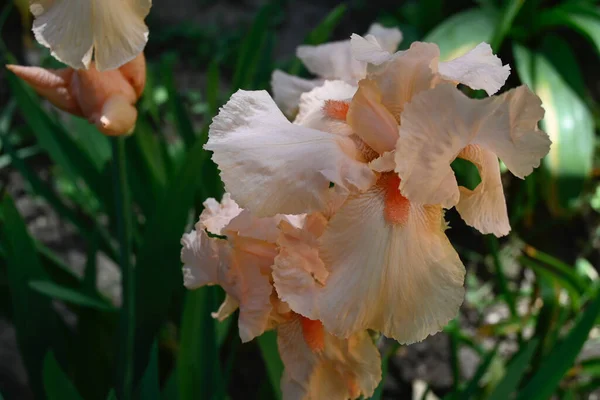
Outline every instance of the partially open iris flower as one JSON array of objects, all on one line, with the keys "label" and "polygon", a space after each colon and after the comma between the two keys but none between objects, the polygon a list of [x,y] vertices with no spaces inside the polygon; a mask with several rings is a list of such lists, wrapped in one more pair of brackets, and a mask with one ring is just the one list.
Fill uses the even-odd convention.
[{"label": "partially open iris flower", "polygon": [[101,72],[96,69],[94,61],[87,69],[64,68],[56,70],[30,66],[9,65],[6,67],[30,85],[37,93],[46,98],[56,107],[73,115],[83,117],[96,126],[102,133],[112,136],[126,135],[133,131],[137,118],[137,111],[135,104],[142,94],[146,83],[146,63],[144,54],[140,53],[132,60],[117,69]]},{"label": "partially open iris flower", "polygon": [[212,316],[221,320],[229,316],[239,307],[239,330],[242,341],[246,342],[272,328],[277,330],[279,351],[285,367],[281,383],[284,399],[315,399],[319,398],[338,399],[356,398],[361,395],[371,396],[381,378],[381,362],[378,350],[367,332],[359,332],[346,339],[336,337],[325,331],[321,322],[308,319],[292,311],[287,304],[279,299],[273,289],[271,271],[279,251],[276,243],[280,237],[279,224],[300,229],[307,224],[316,225],[326,223],[326,218],[318,213],[309,217],[280,215],[267,218],[256,218],[241,208],[226,194],[221,203],[209,198],[205,203],[205,209],[193,231],[182,238],[182,256],[185,286],[190,289],[217,284],[223,287],[227,293],[224,303]]},{"label": "partially open iris flower", "polygon": [[75,69],[89,69],[93,57],[98,71],[115,69],[134,59],[141,53],[148,40],[148,28],[143,21],[150,11],[152,0],[30,0],[30,10],[35,17],[33,31],[38,42],[50,49],[54,57]]},{"label": "partially open iris flower", "polygon": [[[443,328],[457,313],[463,299],[464,266],[446,236],[443,208],[456,207],[467,223],[485,233],[507,235],[509,228],[497,157],[501,158],[512,173],[522,178],[535,168],[551,146],[547,135],[536,127],[543,114],[539,99],[524,86],[495,97],[472,100],[455,87],[459,83],[495,94],[507,79],[509,71],[484,43],[458,59],[440,63],[437,45],[415,42],[408,50],[390,54],[373,35],[351,38],[353,57],[368,64],[365,78],[358,81],[358,88],[344,81],[329,81],[301,96],[298,115],[294,123],[289,122],[266,91],[237,91],[214,119],[206,148],[212,151],[228,193],[243,207],[258,217],[329,211],[331,218],[321,232],[307,232],[305,227],[286,226],[285,233],[289,239],[279,243],[280,252],[272,269],[277,295],[301,316],[322,322],[326,331],[343,338],[369,328],[404,343],[419,341]],[[483,182],[473,191],[459,187],[449,164],[458,156],[471,161],[479,168]]]}]

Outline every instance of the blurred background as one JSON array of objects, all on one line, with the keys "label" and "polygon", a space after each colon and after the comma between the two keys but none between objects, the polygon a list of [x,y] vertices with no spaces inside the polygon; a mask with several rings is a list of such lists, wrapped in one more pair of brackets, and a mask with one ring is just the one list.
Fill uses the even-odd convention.
[{"label": "blurred background", "polygon": [[[504,90],[525,83],[542,98],[547,115],[542,124],[554,143],[541,167],[524,181],[507,174],[502,175],[513,232],[501,240],[472,231],[453,210],[446,212],[451,228],[447,233],[467,268],[467,295],[459,316],[443,332],[411,346],[400,346],[385,338],[375,338],[382,352],[384,379],[373,399],[600,399],[600,189],[597,132],[600,115],[600,11],[598,1],[516,0],[331,1],[327,0],[263,1],[155,0],[147,21],[151,33],[147,48],[148,80],[135,133],[125,140],[125,158],[114,159],[109,139],[82,120],[59,112],[4,69],[0,69],[0,399],[110,399],[132,387],[133,395],[118,398],[169,399],[278,399],[281,370],[273,331],[243,346],[237,334],[237,314],[221,324],[209,317],[224,297],[222,289],[210,287],[187,293],[182,286],[179,239],[196,221],[206,197],[221,197],[223,188],[208,154],[202,149],[212,117],[236,89],[268,89],[273,69],[310,77],[295,55],[297,45],[348,39],[351,33],[365,34],[372,22],[399,27],[404,34],[401,50],[417,39],[438,43],[444,60],[455,58],[485,40],[513,70]],[[59,63],[32,39],[27,1],[0,1],[1,62],[58,67]],[[128,245],[134,270],[126,281],[136,287],[124,308],[118,249]],[[469,163],[453,163],[460,184],[472,188],[480,182],[476,168]],[[130,238],[118,237],[118,225],[124,216],[131,220]],[[121,346],[134,333],[135,351],[131,356]]]}]

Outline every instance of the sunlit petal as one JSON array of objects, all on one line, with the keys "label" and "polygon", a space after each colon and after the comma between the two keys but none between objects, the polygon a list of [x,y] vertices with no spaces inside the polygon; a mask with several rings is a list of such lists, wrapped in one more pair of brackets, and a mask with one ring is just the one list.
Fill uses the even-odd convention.
[{"label": "sunlit petal", "polygon": [[248,92],[239,90],[222,109],[211,125],[206,149],[213,151],[213,159],[219,167],[227,190],[240,205],[260,217],[278,214],[298,214],[326,209],[334,193],[367,190],[375,182],[375,175],[365,164],[357,160],[360,155],[351,139],[295,125],[288,121],[265,91]]},{"label": "sunlit petal", "polygon": [[[337,80],[338,81],[325,81],[323,85],[301,95],[299,111],[294,123],[306,127],[319,130],[326,132],[344,135],[352,135],[352,129],[346,122],[346,116],[350,101],[356,91],[356,87],[345,82]],[[331,103],[336,103],[342,107],[340,109],[331,111],[328,108]]]},{"label": "sunlit petal", "polygon": [[207,285],[221,285],[231,299],[218,310],[215,316],[220,318],[231,313],[234,305],[234,300],[239,304],[240,312],[238,324],[241,340],[246,342],[261,334],[267,329],[272,307],[270,300],[272,289],[269,279],[269,272],[275,253],[274,246],[265,242],[254,239],[239,237],[235,237],[225,240],[214,238],[209,238],[199,222],[197,230],[183,236],[181,257],[183,264],[184,285],[189,289],[194,289]]},{"label": "sunlit petal", "polygon": [[200,216],[200,222],[211,234],[221,235],[223,228],[229,224],[231,220],[240,214],[242,210],[233,199],[232,201],[230,193],[225,193],[220,203],[213,198],[209,198],[203,203],[204,209]]},{"label": "sunlit petal", "polygon": [[324,82],[320,79],[310,80],[301,78],[291,75],[279,70],[275,70],[272,75],[271,84],[274,100],[279,107],[288,117],[292,117],[297,113],[302,93],[308,92],[317,87]]},{"label": "sunlit petal", "polygon": [[394,54],[390,59],[369,72],[368,77],[376,83],[381,93],[381,102],[399,123],[401,113],[405,105],[416,94],[432,87],[438,82],[437,67],[439,56],[439,48],[434,44],[428,43],[414,42],[408,50]]},{"label": "sunlit petal", "polygon": [[441,204],[447,208],[457,204],[460,196],[456,180],[450,164],[467,145],[476,144],[492,152],[504,161],[511,172],[520,177],[528,174],[539,165],[541,158],[549,151],[550,141],[545,133],[537,129],[537,123],[543,116],[543,110],[540,106],[540,100],[525,87],[514,89],[500,96],[481,100],[471,99],[449,84],[442,84],[433,89],[420,93],[407,105],[402,117],[400,133],[396,151],[396,170],[402,179],[400,188],[403,194],[412,201],[422,204]]},{"label": "sunlit petal", "polygon": [[347,118],[350,125],[355,133],[367,144],[374,150],[380,154],[394,149],[399,136],[398,125],[394,117],[382,103],[382,97],[381,92],[378,86],[375,82],[368,79],[365,79],[360,81],[358,90],[354,96],[350,105]]},{"label": "sunlit petal", "polygon": [[381,362],[378,350],[366,332],[360,332],[347,339],[341,339],[325,332],[323,349],[316,353],[306,342],[301,323],[301,318],[295,317],[288,322],[280,325],[278,329],[278,347],[285,368],[282,380],[282,387],[283,397],[287,400],[311,400],[324,399],[339,400],[354,399],[362,395],[368,397],[372,395],[381,378]]},{"label": "sunlit petal", "polygon": [[312,260],[312,270],[306,267],[310,252],[305,248],[312,242],[308,241],[303,245],[289,241],[284,244],[288,260],[299,259],[303,261],[285,265],[275,262],[274,277],[278,276],[280,268],[287,280],[285,287],[275,282],[279,295],[286,300],[294,311],[312,319],[320,319],[328,332],[344,337],[365,329],[374,329],[403,343],[417,342],[442,329],[457,313],[463,298],[464,267],[444,233],[445,227],[441,207],[410,204],[398,194],[397,181],[382,182],[368,192],[349,199],[330,221],[320,241],[320,257],[328,273],[325,282],[320,282],[314,273],[319,263]]},{"label": "sunlit petal", "polygon": [[92,55],[94,38],[91,26],[93,9],[92,1],[70,0],[57,0],[53,1],[44,0],[40,1],[30,1],[30,7],[35,18],[33,25],[33,31],[37,41],[44,46],[50,49],[53,56],[68,65],[76,69],[89,67]]},{"label": "sunlit petal", "polygon": [[509,233],[510,227],[504,194],[501,179],[498,159],[495,154],[476,145],[469,145],[460,153],[458,157],[468,160],[477,166],[482,182],[473,190],[460,186],[460,200],[456,206],[457,210],[468,225],[472,226],[485,234],[493,233],[497,236],[503,236]]},{"label": "sunlit petal", "polygon": [[439,62],[439,72],[442,76],[445,79],[466,85],[474,89],[483,89],[490,95],[496,93],[504,84],[510,73],[510,65],[502,65],[502,61],[494,55],[489,44],[485,43],[481,43],[464,55],[455,59],[445,62]]}]

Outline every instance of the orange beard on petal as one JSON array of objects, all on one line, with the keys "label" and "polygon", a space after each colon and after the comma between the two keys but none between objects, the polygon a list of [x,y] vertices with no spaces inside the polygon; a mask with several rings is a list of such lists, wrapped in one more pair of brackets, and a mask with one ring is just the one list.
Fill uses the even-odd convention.
[{"label": "orange beard on petal", "polygon": [[323,112],[327,117],[343,121],[346,121],[346,117],[349,109],[349,103],[343,101],[335,100],[326,100],[323,108]]},{"label": "orange beard on petal", "polygon": [[407,222],[410,209],[410,203],[408,199],[401,194],[399,189],[400,179],[396,173],[392,172],[382,174],[377,184],[379,186],[384,190],[385,204],[384,214],[387,221],[392,224],[399,224],[403,225]]},{"label": "orange beard on petal", "polygon": [[300,316],[301,323],[304,339],[309,348],[314,352],[319,352],[324,349],[325,333],[324,328],[320,320],[313,320]]}]

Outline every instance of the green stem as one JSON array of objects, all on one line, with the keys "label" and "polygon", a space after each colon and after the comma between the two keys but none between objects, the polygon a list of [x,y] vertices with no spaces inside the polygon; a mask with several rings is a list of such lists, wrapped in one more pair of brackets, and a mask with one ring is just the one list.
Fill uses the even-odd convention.
[{"label": "green stem", "polygon": [[115,193],[115,203],[117,226],[117,233],[119,245],[119,261],[122,277],[122,305],[120,318],[119,349],[117,372],[117,386],[118,398],[126,400],[131,399],[133,395],[133,368],[135,321],[135,292],[134,271],[131,262],[131,244],[132,218],[131,204],[127,182],[125,151],[125,137],[112,138],[113,168],[113,185]]}]

